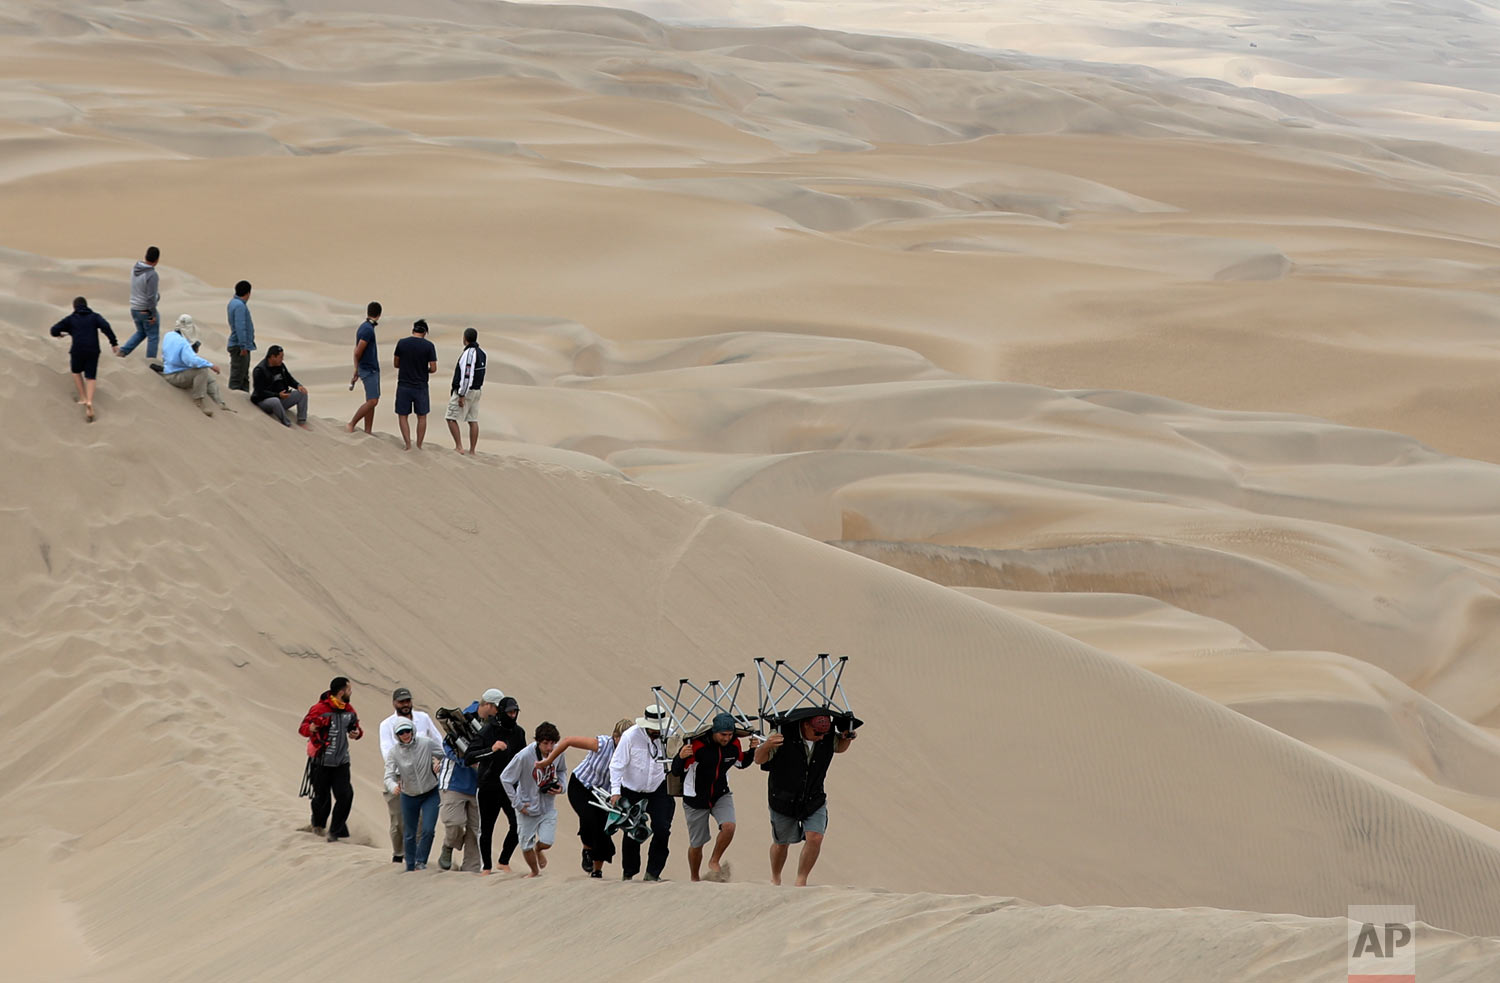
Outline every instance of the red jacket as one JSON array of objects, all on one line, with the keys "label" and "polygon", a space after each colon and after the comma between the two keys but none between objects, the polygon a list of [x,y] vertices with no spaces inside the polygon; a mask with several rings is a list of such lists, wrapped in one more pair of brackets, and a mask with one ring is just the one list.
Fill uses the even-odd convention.
[{"label": "red jacket", "polygon": [[300,734],[308,738],[307,752],[309,757],[316,757],[326,746],[330,715],[337,713],[350,713],[349,733],[352,738],[357,739],[362,736],[362,729],[359,724],[357,713],[351,703],[346,703],[342,710],[334,706],[331,700],[331,692],[325,691],[320,700],[312,706],[304,717],[299,729]]}]

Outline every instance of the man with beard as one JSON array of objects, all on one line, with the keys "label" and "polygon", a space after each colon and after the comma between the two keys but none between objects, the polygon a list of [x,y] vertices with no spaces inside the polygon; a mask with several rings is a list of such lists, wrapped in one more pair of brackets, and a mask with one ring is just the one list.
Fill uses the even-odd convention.
[{"label": "man with beard", "polygon": [[[379,728],[379,740],[383,760],[388,760],[396,741],[395,725],[402,720],[411,720],[416,737],[428,737],[440,748],[443,743],[443,735],[427,713],[414,709],[411,691],[405,687],[399,687],[392,694],[393,715],[383,720]],[[404,832],[402,821],[400,793],[386,792],[386,797],[390,818],[389,830],[393,849],[392,862],[403,862]]]},{"label": "man with beard", "polygon": [[834,754],[846,752],[857,735],[851,726],[841,733],[834,733],[832,712],[822,710],[800,719],[784,721],[754,752],[754,760],[769,774],[767,783],[773,843],[770,849],[771,881],[779,886],[790,843],[802,842],[795,884],[799,887],[807,886],[808,877],[819,855],[828,824],[827,798],[824,788],[824,780]]},{"label": "man with beard", "polygon": [[352,688],[348,678],[340,676],[333,679],[319,701],[308,710],[298,731],[308,739],[312,793],[310,830],[317,835],[325,834],[329,842],[348,837],[347,819],[352,808],[353,788],[350,779],[350,740],[362,739],[363,731],[351,702]]}]

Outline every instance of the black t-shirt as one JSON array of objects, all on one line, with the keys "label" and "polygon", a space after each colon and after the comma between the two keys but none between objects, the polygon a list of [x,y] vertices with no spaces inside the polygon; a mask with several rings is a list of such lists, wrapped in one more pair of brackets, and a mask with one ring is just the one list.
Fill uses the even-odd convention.
[{"label": "black t-shirt", "polygon": [[398,371],[398,385],[424,389],[428,388],[429,372],[429,363],[437,361],[435,346],[426,339],[413,335],[402,339],[395,345],[394,356],[401,361]]}]

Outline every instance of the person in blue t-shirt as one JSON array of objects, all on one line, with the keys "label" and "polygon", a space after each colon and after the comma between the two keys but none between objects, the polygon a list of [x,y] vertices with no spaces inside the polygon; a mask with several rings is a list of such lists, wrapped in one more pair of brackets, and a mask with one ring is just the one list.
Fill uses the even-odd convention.
[{"label": "person in blue t-shirt", "polygon": [[367,318],[357,329],[354,353],[354,368],[350,384],[350,392],[362,380],[364,384],[365,399],[345,428],[347,432],[353,433],[363,418],[365,433],[372,433],[375,408],[380,399],[380,365],[377,352],[375,328],[382,314],[382,304],[372,301],[367,306]]},{"label": "person in blue t-shirt", "polygon": [[408,417],[414,410],[418,417],[416,447],[420,450],[424,441],[430,404],[427,378],[437,370],[437,353],[432,343],[427,340],[428,325],[422,318],[414,322],[411,335],[399,341],[395,347],[393,367],[397,370],[396,411],[406,450],[412,449]]}]

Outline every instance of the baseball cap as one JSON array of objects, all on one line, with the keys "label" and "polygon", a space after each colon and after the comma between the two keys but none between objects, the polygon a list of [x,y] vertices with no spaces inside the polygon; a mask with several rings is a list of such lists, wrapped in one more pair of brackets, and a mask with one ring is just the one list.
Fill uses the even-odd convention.
[{"label": "baseball cap", "polygon": [[402,717],[394,726],[393,732],[398,734],[404,731],[414,731],[414,726],[411,720]]},{"label": "baseball cap", "polygon": [[502,691],[496,688],[489,688],[482,695],[480,702],[487,703],[498,707],[502,699],[504,699],[504,695]]},{"label": "baseball cap", "polygon": [[400,687],[395,689],[392,695],[392,702],[398,702],[404,700],[409,700],[413,699],[411,691],[405,687]]}]

